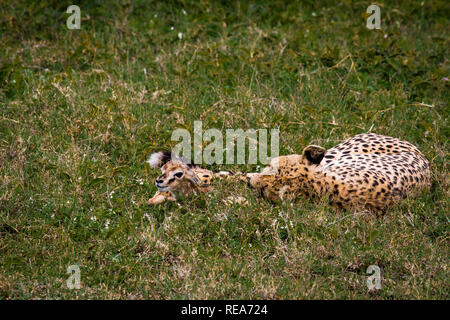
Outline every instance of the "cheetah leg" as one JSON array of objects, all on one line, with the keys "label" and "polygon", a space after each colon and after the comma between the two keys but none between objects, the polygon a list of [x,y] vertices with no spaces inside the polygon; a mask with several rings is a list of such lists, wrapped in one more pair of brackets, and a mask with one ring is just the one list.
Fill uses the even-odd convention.
[{"label": "cheetah leg", "polygon": [[222,171],[217,173],[213,173],[214,178],[223,179],[231,179],[235,181],[238,181],[246,183],[249,186],[257,189],[260,184],[260,181],[259,183],[261,173],[250,173],[234,172]]},{"label": "cheetah leg", "polygon": [[150,205],[154,205],[162,203],[167,200],[170,201],[175,201],[176,199],[172,196],[170,192],[166,191],[167,192],[161,192],[157,191],[154,196],[150,199],[148,200],[148,204]]},{"label": "cheetah leg", "polygon": [[243,182],[250,186],[255,188],[258,184],[257,181],[259,181],[259,174],[261,173],[244,173],[238,172],[234,173],[224,172],[214,173],[214,177],[221,179],[231,179]]},{"label": "cheetah leg", "polygon": [[237,172],[219,171],[221,172],[213,173],[213,175],[214,177],[220,179],[231,179],[239,181],[248,183],[249,179],[247,177],[248,174],[244,174],[241,172]]}]

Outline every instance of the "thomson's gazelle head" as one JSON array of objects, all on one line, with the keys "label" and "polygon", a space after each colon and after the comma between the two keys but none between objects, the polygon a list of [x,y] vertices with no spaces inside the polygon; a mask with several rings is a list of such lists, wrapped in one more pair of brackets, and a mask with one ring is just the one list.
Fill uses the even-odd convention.
[{"label": "thomson's gazelle head", "polygon": [[169,151],[160,151],[152,154],[147,162],[154,168],[161,168],[162,173],[156,180],[155,184],[159,191],[162,192],[170,191],[176,193],[180,193],[187,195],[194,191],[200,183],[198,178],[192,169],[194,165],[186,163],[185,160],[173,154]]}]

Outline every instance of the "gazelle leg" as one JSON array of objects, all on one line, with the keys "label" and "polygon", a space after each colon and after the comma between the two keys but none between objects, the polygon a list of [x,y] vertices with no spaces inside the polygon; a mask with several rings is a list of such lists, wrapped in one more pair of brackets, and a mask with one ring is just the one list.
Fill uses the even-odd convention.
[{"label": "gazelle leg", "polygon": [[176,200],[172,195],[171,193],[167,191],[165,192],[160,192],[158,190],[152,198],[148,200],[148,204],[153,205],[162,203],[167,200],[170,201],[174,201]]}]

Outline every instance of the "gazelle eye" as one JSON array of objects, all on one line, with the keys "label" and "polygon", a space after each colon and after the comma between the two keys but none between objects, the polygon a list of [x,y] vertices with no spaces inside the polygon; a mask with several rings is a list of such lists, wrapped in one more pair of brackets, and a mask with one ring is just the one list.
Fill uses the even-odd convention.
[{"label": "gazelle eye", "polygon": [[173,175],[178,178],[182,178],[184,174],[183,172],[178,172]]}]

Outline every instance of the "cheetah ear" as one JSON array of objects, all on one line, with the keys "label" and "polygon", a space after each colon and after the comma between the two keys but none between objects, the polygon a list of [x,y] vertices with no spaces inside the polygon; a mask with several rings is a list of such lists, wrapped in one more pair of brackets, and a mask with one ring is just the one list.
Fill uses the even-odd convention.
[{"label": "cheetah ear", "polygon": [[305,147],[302,153],[303,158],[307,159],[307,161],[310,165],[313,164],[319,165],[322,160],[325,154],[326,150],[325,148],[315,145],[310,145],[306,147]]}]

